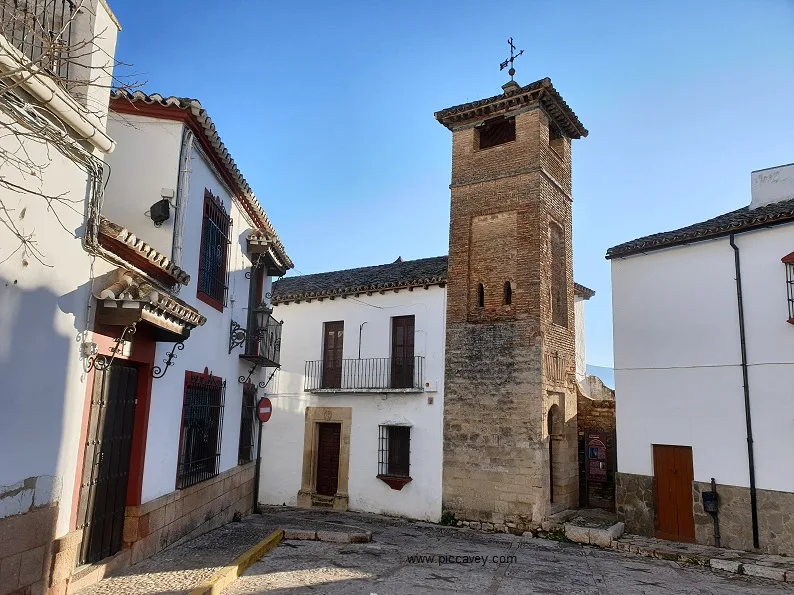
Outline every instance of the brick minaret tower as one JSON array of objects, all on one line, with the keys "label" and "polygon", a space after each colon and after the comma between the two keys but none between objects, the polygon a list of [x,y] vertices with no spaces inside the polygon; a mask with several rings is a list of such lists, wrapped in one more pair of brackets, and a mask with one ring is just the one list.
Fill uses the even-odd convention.
[{"label": "brick minaret tower", "polygon": [[549,514],[578,505],[578,480],[575,371],[575,338],[572,251],[571,140],[587,136],[587,131],[547,78],[523,87],[511,80],[498,96],[442,110],[434,117],[453,133],[444,420],[443,503],[460,520],[477,521],[519,531],[538,526]]}]

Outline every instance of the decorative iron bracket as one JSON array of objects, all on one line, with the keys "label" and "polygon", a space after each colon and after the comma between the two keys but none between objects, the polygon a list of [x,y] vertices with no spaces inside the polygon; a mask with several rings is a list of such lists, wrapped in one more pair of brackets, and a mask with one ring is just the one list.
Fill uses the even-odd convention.
[{"label": "decorative iron bracket", "polygon": [[252,265],[250,270],[246,271],[244,275],[246,279],[251,279],[253,275],[253,271],[255,270],[264,263],[265,253],[257,253],[255,260],[252,261]]},{"label": "decorative iron bracket", "polygon": [[163,360],[165,367],[161,369],[159,365],[152,368],[152,378],[162,378],[166,373],[169,366],[173,365],[172,360],[178,357],[175,353],[175,349],[184,350],[184,342],[178,342],[174,344],[174,345],[169,353],[168,352],[167,358]]},{"label": "decorative iron bracket", "polygon": [[253,373],[260,367],[260,363],[254,363],[248,372],[248,377],[241,376],[237,379],[240,384],[248,384]]},{"label": "decorative iron bracket", "polygon": [[86,373],[92,369],[102,371],[108,368],[113,362],[117,354],[123,351],[123,343],[127,340],[128,336],[134,335],[136,331],[136,323],[132,323],[131,325],[125,326],[120,336],[114,340],[116,345],[110,348],[111,356],[110,358],[104,355],[95,355],[91,356],[86,359],[85,369]]},{"label": "decorative iron bracket", "polygon": [[270,381],[278,370],[278,368],[275,368],[268,378],[267,381],[260,381],[258,384],[258,388],[262,389],[266,388]]},{"label": "decorative iron bracket", "polygon": [[230,333],[228,354],[231,354],[232,350],[236,347],[243,345],[246,341],[248,337],[248,333],[246,329],[233,320],[230,322]]}]

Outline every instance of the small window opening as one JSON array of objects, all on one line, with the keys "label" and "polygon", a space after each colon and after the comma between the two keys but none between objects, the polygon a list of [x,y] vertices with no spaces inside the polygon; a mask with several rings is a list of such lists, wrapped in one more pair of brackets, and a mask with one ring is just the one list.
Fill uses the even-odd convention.
[{"label": "small window opening", "polygon": [[379,425],[378,475],[386,477],[410,477],[410,426],[401,426]]},{"label": "small window opening", "polygon": [[563,135],[561,131],[552,123],[549,126],[549,145],[561,158],[563,154]]},{"label": "small window opening", "polygon": [[479,128],[479,149],[485,149],[512,141],[516,140],[516,135],[515,118],[506,118],[500,117],[485,122]]},{"label": "small window opening", "polygon": [[511,305],[512,299],[512,289],[510,281],[506,281],[504,287],[504,305]]},{"label": "small window opening", "polygon": [[484,306],[484,286],[483,284],[479,284],[478,289],[478,297],[477,299],[478,307],[483,308]]}]

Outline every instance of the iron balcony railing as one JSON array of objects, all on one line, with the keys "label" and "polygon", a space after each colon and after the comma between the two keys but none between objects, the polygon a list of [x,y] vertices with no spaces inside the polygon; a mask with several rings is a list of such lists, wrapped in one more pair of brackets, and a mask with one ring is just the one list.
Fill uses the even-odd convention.
[{"label": "iron balcony railing", "polygon": [[0,0],[0,24],[3,36],[29,60],[53,74],[59,79],[65,81],[69,79],[70,50],[72,43],[72,24],[77,4],[72,0]]},{"label": "iron balcony railing", "polygon": [[249,318],[249,328],[245,344],[245,353],[242,357],[246,359],[256,358],[267,362],[267,367],[280,367],[280,359],[281,337],[283,323],[276,320],[272,315],[272,309],[263,304],[251,310]]},{"label": "iron balcony railing", "polygon": [[347,359],[326,362],[322,360],[306,361],[304,389],[308,391],[328,390],[371,391],[399,389],[421,391],[424,383],[423,366],[424,358],[420,356],[410,358],[381,358]]}]

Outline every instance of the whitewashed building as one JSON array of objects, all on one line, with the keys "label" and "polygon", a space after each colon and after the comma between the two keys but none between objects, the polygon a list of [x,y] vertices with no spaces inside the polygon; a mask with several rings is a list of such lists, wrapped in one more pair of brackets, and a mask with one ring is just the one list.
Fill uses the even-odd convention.
[{"label": "whitewashed building", "polygon": [[753,172],[749,206],[682,229],[641,238],[609,249],[612,271],[618,457],[617,506],[629,532],[708,544],[716,542],[711,516],[704,511],[704,493],[711,492],[712,477],[716,483],[721,546],[794,555],[794,475],[789,454],[794,448],[794,401],[791,397],[794,375],[794,164]]},{"label": "whitewashed building", "polygon": [[[271,317],[268,300],[272,275],[282,276],[293,265],[266,214],[222,142],[211,119],[197,100],[117,91],[112,94],[108,129],[118,142],[99,222],[99,244],[112,264],[92,280],[95,299],[93,340],[104,360],[88,372],[94,376],[92,408],[99,392],[109,409],[134,395],[134,411],[119,409],[115,429],[93,425],[93,408],[84,413],[89,420],[83,435],[86,460],[96,456],[98,434],[122,427],[129,444],[116,440],[104,457],[122,461],[116,484],[107,486],[108,494],[117,496],[116,506],[95,504],[102,496],[90,487],[81,490],[76,516],[77,528],[84,528],[81,561],[94,563],[119,550],[128,552],[132,564],[170,545],[199,535],[253,509],[257,427],[255,412],[258,386],[278,364],[281,326]],[[113,541],[93,537],[108,522],[114,523]],[[125,349],[113,355],[112,348],[123,337]],[[102,478],[102,466],[93,472]]]},{"label": "whitewashed building", "polygon": [[[56,560],[52,544],[67,543],[74,528],[72,517],[80,482],[76,469],[82,448],[80,442],[86,387],[80,343],[88,326],[87,311],[92,300],[89,279],[95,237],[87,220],[101,198],[105,157],[116,145],[106,128],[108,101],[119,24],[105,0],[88,0],[77,4],[64,0],[44,2],[4,2],[0,17],[0,69],[4,86],[0,94],[0,330],[0,402],[2,406],[0,424],[0,591],[39,592],[60,588],[76,564],[67,549]],[[47,23],[53,32],[43,30],[40,23]]]},{"label": "whitewashed building", "polygon": [[[28,246],[0,257],[0,366],[5,376],[0,444],[4,452],[21,453],[0,465],[0,534],[14,547],[1,550],[3,568],[19,568],[16,588],[69,593],[100,578],[109,569],[135,563],[164,548],[206,532],[254,509],[257,424],[254,405],[266,377],[279,363],[281,325],[271,317],[268,299],[272,275],[282,276],[293,266],[268,218],[225,147],[207,113],[197,100],[116,91],[109,95],[104,88],[105,115],[99,120],[83,115],[95,128],[89,139],[72,141],[98,155],[116,148],[104,163],[92,153],[89,172],[56,154],[44,187],[51,194],[66,188],[81,206],[61,216],[60,225],[83,234],[71,239],[40,203],[18,200],[12,212],[19,230],[36,229],[40,263]],[[94,16],[97,28],[115,23],[107,10]],[[13,246],[11,238],[0,234],[0,247]],[[90,136],[79,129],[74,138]]]},{"label": "whitewashed building", "polygon": [[[273,289],[274,316],[289,330],[282,338],[281,366],[268,389],[273,408],[272,418],[264,425],[260,503],[304,506],[324,506],[438,521],[442,513],[442,477],[447,256],[443,256],[362,268],[285,278],[276,282]],[[594,292],[576,283],[577,302],[592,296]]]}]

